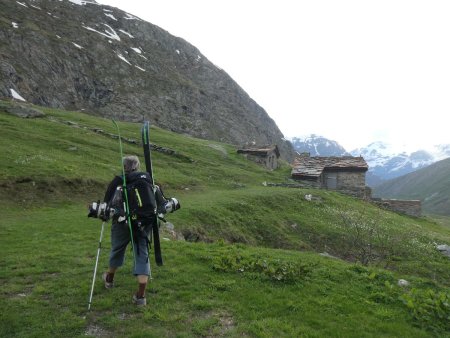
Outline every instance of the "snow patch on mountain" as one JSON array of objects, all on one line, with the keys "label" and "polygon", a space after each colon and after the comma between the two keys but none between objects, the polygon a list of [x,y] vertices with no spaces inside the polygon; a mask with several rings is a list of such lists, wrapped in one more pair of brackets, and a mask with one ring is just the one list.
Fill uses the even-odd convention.
[{"label": "snow patch on mountain", "polygon": [[122,41],[121,40],[119,36],[112,27],[108,25],[103,23],[103,25],[107,27],[107,29],[105,29],[104,33],[87,26],[82,25],[82,27],[86,29],[97,33],[108,38],[113,39],[118,41]]},{"label": "snow patch on mountain", "polygon": [[432,154],[436,161],[439,161],[450,157],[450,144],[439,144],[441,145],[436,145],[432,147],[429,151]]},{"label": "snow patch on mountain", "polygon": [[324,137],[314,134],[301,137],[295,137],[290,139],[291,142],[295,150],[299,153],[308,153],[312,156],[342,156],[349,155],[344,148],[335,141],[330,140]]},{"label": "snow patch on mountain", "polygon": [[434,146],[433,149],[427,150],[419,150],[409,153],[405,151],[400,152],[396,152],[392,146],[386,143],[379,141],[372,143],[365,147],[356,149],[349,152],[354,156],[363,156],[368,163],[370,167],[385,166],[387,163],[396,164],[390,169],[394,171],[399,170],[403,167],[408,166],[417,169],[429,165],[437,161],[450,157],[450,145],[442,145]]},{"label": "snow patch on mountain", "polygon": [[11,94],[14,99],[22,101],[26,101],[18,92],[11,88],[10,89]]},{"label": "snow patch on mountain", "polygon": [[356,149],[351,151],[352,156],[363,156],[368,164],[370,173],[384,180],[395,178],[409,173],[428,166],[443,159],[450,157],[450,145],[439,145],[426,150],[419,150],[412,152],[401,151],[384,142],[374,142],[363,148]]},{"label": "snow patch on mountain", "polygon": [[69,0],[69,2],[70,2],[77,5],[82,5],[91,4],[98,5],[95,1],[83,0]]},{"label": "snow patch on mountain", "polygon": [[114,15],[108,13],[104,13],[104,15],[116,21],[118,20],[114,17]]}]

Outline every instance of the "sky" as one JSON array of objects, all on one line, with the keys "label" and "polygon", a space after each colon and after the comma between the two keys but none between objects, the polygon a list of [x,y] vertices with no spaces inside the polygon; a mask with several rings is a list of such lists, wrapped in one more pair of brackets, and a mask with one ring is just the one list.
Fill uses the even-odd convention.
[{"label": "sky", "polygon": [[450,111],[450,1],[348,0],[318,0],[314,1],[288,0],[96,0],[100,3],[116,7],[158,26],[194,45],[206,58],[229,74],[273,119],[285,137],[298,137],[316,134],[338,142],[348,151],[365,146],[374,141],[381,141],[391,144],[394,149],[409,151],[428,148],[438,144],[450,144],[450,133],[447,121]]}]

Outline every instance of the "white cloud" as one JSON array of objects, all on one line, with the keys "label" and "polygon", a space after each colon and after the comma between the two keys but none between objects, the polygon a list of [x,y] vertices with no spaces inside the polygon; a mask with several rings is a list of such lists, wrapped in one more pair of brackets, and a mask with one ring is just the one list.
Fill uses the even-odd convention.
[{"label": "white cloud", "polygon": [[315,133],[335,140],[348,149],[360,147],[377,140],[405,144],[450,143],[444,120],[450,111],[448,96],[450,89],[450,45],[448,41],[450,37],[450,2],[442,0],[428,2],[413,0],[381,0],[372,2],[356,0],[331,1],[247,0],[212,1],[204,0],[129,1],[119,0],[100,0],[100,2],[119,7],[167,30],[174,35],[181,37],[200,49],[203,55],[224,70],[266,110],[287,137]]}]

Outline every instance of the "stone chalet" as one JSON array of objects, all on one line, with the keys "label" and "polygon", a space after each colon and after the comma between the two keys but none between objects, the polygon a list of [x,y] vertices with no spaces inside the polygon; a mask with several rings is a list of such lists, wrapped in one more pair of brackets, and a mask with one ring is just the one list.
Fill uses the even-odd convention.
[{"label": "stone chalet", "polygon": [[301,181],[315,187],[339,191],[361,198],[370,198],[370,191],[366,190],[365,180],[365,176],[368,169],[368,165],[363,157],[354,157],[350,156],[336,157],[311,157],[307,154],[296,158],[293,164],[291,175],[293,179]]},{"label": "stone chalet", "polygon": [[267,146],[259,148],[254,147],[250,148],[246,148],[237,150],[237,153],[242,154],[248,159],[260,164],[271,170],[278,168],[278,158],[280,157],[280,153],[277,145],[270,145],[272,146]]}]

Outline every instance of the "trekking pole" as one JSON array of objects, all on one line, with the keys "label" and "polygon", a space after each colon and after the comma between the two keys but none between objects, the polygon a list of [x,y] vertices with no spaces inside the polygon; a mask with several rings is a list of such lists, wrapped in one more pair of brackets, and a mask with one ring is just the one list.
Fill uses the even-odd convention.
[{"label": "trekking pole", "polygon": [[101,245],[103,234],[104,229],[105,221],[103,221],[101,229],[100,237],[98,247],[97,255],[94,269],[94,273],[92,283],[90,294],[90,296],[88,306],[88,311],[90,310],[92,301],[93,293],[95,282],[96,275],[98,263],[99,256],[101,249]]}]

